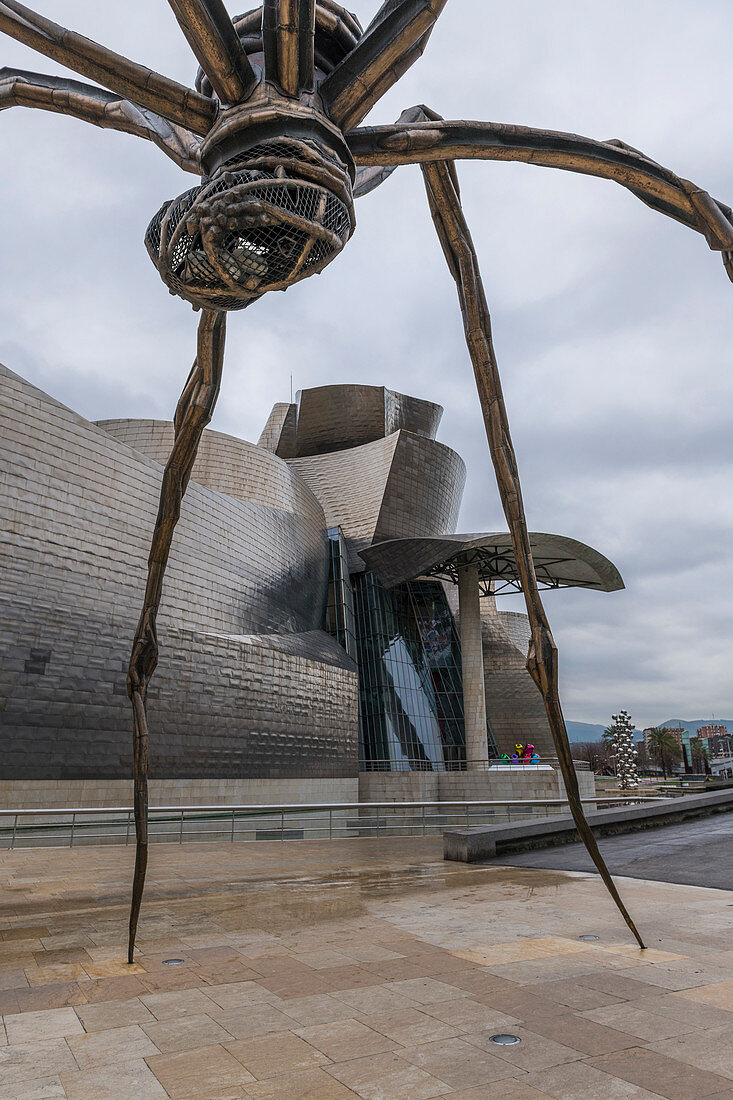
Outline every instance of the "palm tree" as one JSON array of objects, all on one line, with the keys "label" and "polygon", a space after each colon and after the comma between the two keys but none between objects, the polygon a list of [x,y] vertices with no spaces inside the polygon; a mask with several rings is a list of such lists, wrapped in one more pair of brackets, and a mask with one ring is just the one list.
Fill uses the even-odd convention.
[{"label": "palm tree", "polygon": [[690,752],[692,765],[694,770],[701,773],[705,771],[705,762],[709,760],[709,750],[707,745],[703,739],[698,737],[690,738]]},{"label": "palm tree", "polygon": [[648,732],[647,744],[650,755],[661,764],[665,780],[673,763],[681,758],[681,750],[674,737],[667,728],[653,728]]}]

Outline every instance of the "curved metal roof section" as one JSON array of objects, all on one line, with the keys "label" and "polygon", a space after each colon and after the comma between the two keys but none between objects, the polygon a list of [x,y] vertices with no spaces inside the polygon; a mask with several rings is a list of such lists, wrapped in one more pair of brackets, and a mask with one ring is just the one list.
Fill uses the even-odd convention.
[{"label": "curved metal roof section", "polygon": [[350,449],[386,438],[400,430],[429,439],[435,439],[443,411],[439,404],[373,385],[334,384],[297,391],[296,403],[278,403],[274,406],[257,444],[285,459],[311,457]]},{"label": "curved metal roof section", "polygon": [[297,396],[295,457],[304,457],[348,449],[384,438],[401,429],[432,439],[436,436],[443,410],[438,404],[377,386],[350,384],[335,384],[301,390]]},{"label": "curved metal roof section", "polygon": [[[458,569],[466,565],[478,565],[479,580],[485,592],[522,591],[509,532],[482,534],[460,534],[431,537],[394,539],[376,544],[359,552],[369,571],[374,572],[385,587],[389,588],[420,576],[432,576],[457,582]],[[623,579],[611,561],[591,547],[568,537],[546,533],[529,533],[539,586],[544,589],[578,587],[608,592],[624,589]]]}]

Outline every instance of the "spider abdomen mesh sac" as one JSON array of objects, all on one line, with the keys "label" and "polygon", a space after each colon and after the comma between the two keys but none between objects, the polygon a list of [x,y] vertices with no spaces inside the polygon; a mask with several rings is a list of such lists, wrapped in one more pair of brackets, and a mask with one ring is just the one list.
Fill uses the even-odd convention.
[{"label": "spider abdomen mesh sac", "polygon": [[[224,166],[199,187],[164,205],[149,225],[145,244],[169,289],[198,307],[235,310],[243,308],[269,290],[283,289],[321,269],[342,250],[353,228],[352,212],[343,200],[322,184],[294,175],[292,149],[276,143],[252,150],[247,161]],[[275,162],[277,157],[287,161],[288,170]]]}]

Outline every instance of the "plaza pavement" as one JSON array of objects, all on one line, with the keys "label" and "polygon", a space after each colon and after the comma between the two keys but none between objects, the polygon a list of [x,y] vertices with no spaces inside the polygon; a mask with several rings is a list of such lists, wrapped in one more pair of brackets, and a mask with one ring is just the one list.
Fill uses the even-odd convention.
[{"label": "plaza pavement", "polygon": [[[621,891],[649,945],[640,953],[596,875],[535,868],[473,867],[441,861],[441,838],[407,840],[165,845],[153,847],[135,966],[125,965],[124,950],[133,848],[111,847],[0,852],[0,1096],[5,1100],[143,1100],[168,1096],[177,1100],[273,1100],[283,1098],[391,1100],[577,1098],[733,1098],[733,892],[629,878],[620,879]],[[523,1040],[516,1046],[496,1046],[489,1040],[496,1032],[511,1032]]]}]

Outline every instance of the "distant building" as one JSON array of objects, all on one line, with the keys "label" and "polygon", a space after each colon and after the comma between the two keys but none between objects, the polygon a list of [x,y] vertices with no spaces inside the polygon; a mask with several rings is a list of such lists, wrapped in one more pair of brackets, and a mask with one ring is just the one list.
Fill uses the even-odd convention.
[{"label": "distant building", "polygon": [[711,758],[726,755],[733,755],[733,735],[727,734],[725,735],[718,735],[712,736],[707,739],[707,746]]},{"label": "distant building", "polygon": [[684,727],[669,728],[671,727],[651,727],[643,730],[644,744],[649,753],[649,740],[652,733],[658,728],[663,728],[667,732],[673,736],[678,746],[682,749],[684,745],[689,745],[689,741],[690,735]]},{"label": "distant building", "polygon": [[[692,765],[692,751],[690,742],[695,738],[699,738],[705,741],[711,761],[715,757],[733,756],[733,736],[728,733],[727,726],[723,725],[708,724],[691,730],[681,726],[677,727],[661,727],[671,734],[682,752],[682,758],[679,763],[679,768],[689,770]],[[654,728],[648,728],[643,731],[645,749],[649,752],[649,738]]]},{"label": "distant building", "polygon": [[689,733],[684,727],[672,728],[668,727],[664,727],[668,733],[672,735],[680,749],[689,741]]},{"label": "distant building", "polygon": [[708,739],[716,737],[724,737],[729,733],[726,725],[716,725],[710,724],[698,728],[696,732],[696,736],[703,739]]},{"label": "distant building", "polygon": [[729,753],[722,755],[717,755],[710,760],[711,774],[719,778],[733,778],[733,753]]}]

